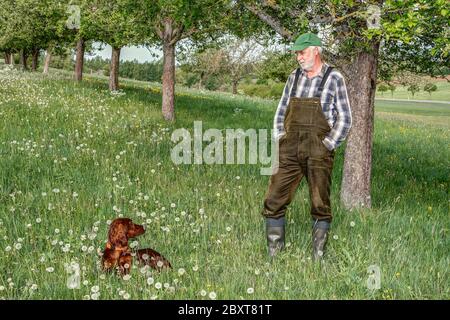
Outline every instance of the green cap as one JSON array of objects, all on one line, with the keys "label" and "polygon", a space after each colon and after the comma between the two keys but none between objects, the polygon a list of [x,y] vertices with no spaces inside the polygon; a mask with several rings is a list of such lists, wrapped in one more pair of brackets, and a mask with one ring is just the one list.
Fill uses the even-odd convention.
[{"label": "green cap", "polygon": [[322,46],[322,43],[320,39],[316,34],[310,33],[307,33],[300,35],[296,40],[294,44],[290,49],[290,50],[295,51],[300,51],[310,46]]}]

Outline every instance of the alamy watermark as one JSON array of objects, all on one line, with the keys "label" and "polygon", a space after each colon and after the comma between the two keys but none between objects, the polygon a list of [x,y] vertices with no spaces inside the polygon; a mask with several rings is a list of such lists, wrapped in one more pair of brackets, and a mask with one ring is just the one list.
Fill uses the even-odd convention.
[{"label": "alamy watermark", "polygon": [[368,29],[380,29],[381,23],[381,10],[379,6],[375,5],[369,5],[367,9],[367,15],[368,15],[366,20]]},{"label": "alamy watermark", "polygon": [[377,265],[370,265],[367,270],[369,274],[369,276],[366,283],[369,290],[379,290],[381,287],[381,270],[379,266]]},{"label": "alamy watermark", "polygon": [[80,268],[79,264],[73,261],[69,264],[65,264],[65,269],[68,276],[66,283],[68,289],[80,289],[80,278],[81,280]]},{"label": "alamy watermark", "polygon": [[[248,129],[245,131],[242,129],[224,129],[222,130],[213,128],[203,131],[202,121],[194,121],[194,129],[193,136],[186,128],[180,128],[173,131],[171,137],[172,142],[176,143],[171,152],[171,159],[174,164],[259,164],[267,167],[260,168],[260,175],[271,175],[276,173],[278,169],[278,141],[272,138],[272,130],[262,129]],[[271,139],[271,150],[269,155],[268,151],[268,143]],[[204,148],[204,142],[208,143]],[[246,142],[248,139],[248,149]]]},{"label": "alamy watermark", "polygon": [[80,7],[77,5],[69,5],[67,8],[66,12],[70,14],[66,22],[66,27],[69,29],[80,29],[81,21],[81,14]]}]

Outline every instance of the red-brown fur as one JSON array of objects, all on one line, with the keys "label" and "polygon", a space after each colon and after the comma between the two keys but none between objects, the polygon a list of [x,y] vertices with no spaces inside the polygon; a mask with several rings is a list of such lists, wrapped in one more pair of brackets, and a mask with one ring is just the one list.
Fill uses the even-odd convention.
[{"label": "red-brown fur", "polygon": [[[104,250],[102,258],[102,267],[104,271],[109,271],[117,267],[122,276],[130,272],[133,260],[133,255],[135,255],[140,264],[148,265],[156,270],[160,270],[164,268],[171,268],[171,263],[162,256],[162,255],[150,248],[138,250],[133,254],[128,245],[128,240],[143,234],[146,231],[142,225],[134,224],[130,218],[118,218],[113,221],[110,226],[108,236],[108,241]],[[162,262],[161,268],[157,265],[158,261]]]}]

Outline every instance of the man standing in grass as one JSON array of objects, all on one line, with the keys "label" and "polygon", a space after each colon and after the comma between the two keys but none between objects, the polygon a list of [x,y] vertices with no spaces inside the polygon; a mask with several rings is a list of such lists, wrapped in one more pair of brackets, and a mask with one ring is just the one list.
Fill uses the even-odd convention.
[{"label": "man standing in grass", "polygon": [[301,180],[305,177],[308,183],[311,207],[313,259],[318,261],[323,255],[332,218],[330,199],[331,179],[335,150],[345,139],[350,129],[352,121],[351,112],[344,79],[340,72],[322,61],[322,43],[316,34],[306,33],[299,37],[291,49],[297,56],[297,60],[301,66],[290,74],[274,118],[275,135],[279,143],[279,170],[271,176],[269,187],[266,195],[262,214],[266,219],[266,228],[269,253],[271,257],[284,247],[285,231],[285,213]]}]

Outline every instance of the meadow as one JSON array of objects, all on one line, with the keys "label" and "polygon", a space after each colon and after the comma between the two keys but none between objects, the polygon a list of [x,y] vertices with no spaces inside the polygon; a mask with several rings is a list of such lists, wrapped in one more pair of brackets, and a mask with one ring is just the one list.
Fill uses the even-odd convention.
[{"label": "meadow", "polygon": [[[287,214],[287,248],[272,262],[267,255],[264,221],[260,213],[269,177],[260,175],[260,165],[173,165],[169,153],[174,144],[170,138],[174,129],[185,128],[192,132],[194,121],[202,121],[204,130],[208,128],[270,128],[277,101],[177,88],[176,107],[177,122],[167,124],[161,117],[161,94],[159,85],[125,80],[119,92],[109,93],[106,79],[86,76],[82,83],[75,83],[69,75],[54,70],[50,76],[3,69],[0,76],[0,299],[379,299],[449,299],[449,176],[450,106],[424,103],[414,104],[384,102],[376,105],[371,209],[347,211],[339,205],[344,146],[336,154],[332,191],[333,223],[326,257],[321,265],[311,262],[311,227],[307,186],[302,183]],[[114,274],[105,274],[99,269],[100,256],[106,242],[108,223],[120,215],[146,225],[146,233],[133,241],[133,246],[154,248],[172,261],[173,269],[159,273],[134,265],[130,277],[122,278]],[[80,287],[71,290],[66,283],[71,276],[70,266],[80,266]],[[380,288],[368,286],[372,279],[369,270],[375,267],[380,273]]]}]

